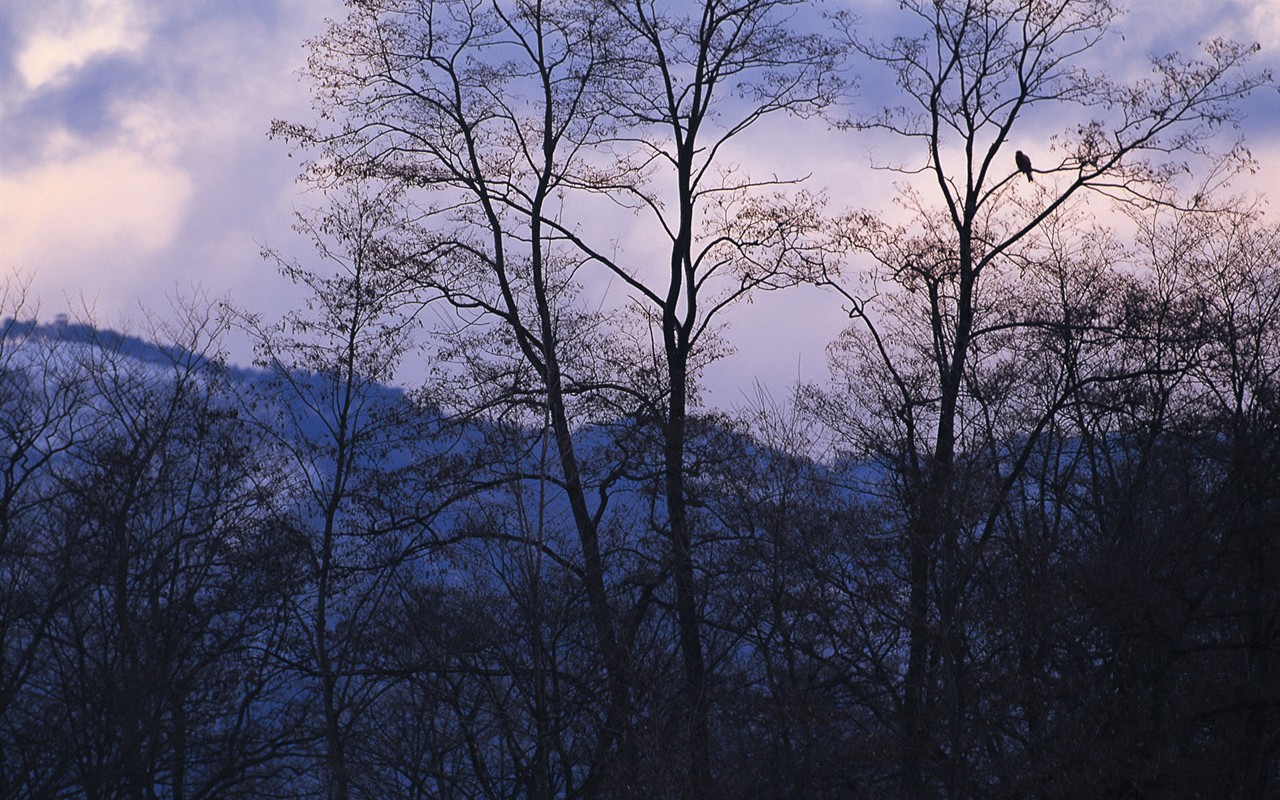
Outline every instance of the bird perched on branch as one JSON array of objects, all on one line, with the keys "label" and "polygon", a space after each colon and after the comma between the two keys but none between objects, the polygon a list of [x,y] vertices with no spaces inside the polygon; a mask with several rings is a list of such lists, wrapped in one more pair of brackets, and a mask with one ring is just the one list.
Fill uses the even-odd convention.
[{"label": "bird perched on branch", "polygon": [[1015,153],[1015,160],[1017,168],[1020,172],[1026,175],[1028,182],[1033,182],[1031,161],[1029,157],[1020,150]]}]

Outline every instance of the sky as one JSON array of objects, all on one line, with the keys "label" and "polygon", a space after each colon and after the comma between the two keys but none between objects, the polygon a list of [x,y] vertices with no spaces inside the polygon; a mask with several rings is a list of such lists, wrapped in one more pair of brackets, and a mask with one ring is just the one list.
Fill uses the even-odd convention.
[{"label": "sky", "polygon": [[[301,295],[259,256],[264,245],[305,261],[312,253],[306,240],[292,230],[295,212],[320,204],[296,179],[300,165],[289,144],[266,136],[272,119],[311,121],[310,90],[299,74],[307,55],[305,41],[324,30],[324,19],[344,13],[336,0],[0,0],[0,283],[29,284],[26,316],[88,313],[102,326],[127,327],[147,313],[165,315],[176,297],[228,298],[243,308],[275,317],[299,303]],[[707,380],[713,404],[734,405],[753,397],[757,380],[778,398],[795,380],[820,381],[826,371],[824,349],[846,322],[836,297],[810,288],[761,296],[734,319],[729,335],[738,352],[713,368]],[[1280,0],[1180,0],[1173,15],[1166,0],[1134,0],[1119,27],[1128,46],[1108,53],[1108,68],[1117,73],[1146,71],[1145,54],[1173,49],[1193,51],[1197,42],[1215,34],[1263,44],[1257,64],[1280,72]],[[740,155],[762,171],[778,168],[771,160],[786,155],[785,173],[812,172],[829,182],[832,194],[856,194],[869,149],[830,131],[817,133],[802,151],[758,145]],[[1273,89],[1256,92],[1246,105],[1245,136],[1261,167],[1246,189],[1261,192],[1280,182],[1280,95]],[[853,5],[873,25],[892,18],[898,0],[868,0]],[[248,362],[248,348],[232,343],[232,359]]]}]

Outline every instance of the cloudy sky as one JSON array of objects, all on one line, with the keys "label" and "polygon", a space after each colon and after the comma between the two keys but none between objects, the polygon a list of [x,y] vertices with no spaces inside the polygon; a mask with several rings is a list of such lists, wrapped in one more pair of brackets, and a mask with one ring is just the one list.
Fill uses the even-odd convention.
[{"label": "cloudy sky", "polygon": [[[291,229],[294,211],[316,203],[295,182],[298,165],[286,144],[265,136],[272,118],[310,120],[308,87],[297,77],[306,55],[304,41],[322,31],[324,19],[343,13],[339,0],[5,0],[0,5],[0,282],[27,281],[42,318],[87,307],[105,326],[170,306],[168,298],[198,291],[274,315],[297,301],[297,295],[258,255],[265,244],[302,258],[310,251]],[[824,373],[823,347],[842,325],[838,301],[811,290],[758,300],[732,333],[740,353],[712,374],[713,390],[723,402],[739,401],[758,376],[778,393],[799,376],[812,381]],[[1136,0],[1122,27],[1135,70],[1145,70],[1144,54],[1176,48],[1194,49],[1196,42],[1216,34],[1263,42],[1260,66],[1280,66],[1280,0],[1180,0],[1173,15],[1166,0]],[[1262,168],[1253,190],[1280,183],[1280,95],[1272,90],[1256,93],[1247,106],[1246,136]],[[823,166],[866,158],[866,150],[829,135],[808,148],[809,157]],[[873,20],[897,1],[871,0],[859,6]],[[808,320],[810,325],[776,325],[778,319]]]}]

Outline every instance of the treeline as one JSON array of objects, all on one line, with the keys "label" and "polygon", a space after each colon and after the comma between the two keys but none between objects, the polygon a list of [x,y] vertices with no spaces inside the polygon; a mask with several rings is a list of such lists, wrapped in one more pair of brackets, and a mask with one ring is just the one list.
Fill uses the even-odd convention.
[{"label": "treeline", "polygon": [[[274,131],[299,146],[328,207],[299,221],[320,255],[311,267],[266,254],[310,299],[279,322],[236,308],[190,309],[149,340],[179,345],[138,357],[134,340],[24,326],[21,285],[8,290],[1,354],[0,793],[21,797],[630,798],[880,798],[1271,797],[1280,787],[1280,234],[1256,203],[1228,194],[1231,176],[1254,165],[1241,143],[1223,139],[1242,97],[1271,79],[1247,69],[1256,47],[1210,41],[1202,58],[1157,57],[1151,77],[1126,84],[1078,67],[1105,47],[1118,11],[1108,2],[903,2],[898,37],[875,41],[850,17],[808,18],[807,4],[777,1],[678,3],[362,0],[311,44],[316,124],[277,122]],[[702,405],[699,375],[732,344],[723,321],[757,292],[823,286],[843,301],[851,325],[830,348],[832,380],[736,412]],[[757,179],[729,156],[747,136],[786,116],[907,143],[918,163],[895,167],[897,211],[848,209],[784,176]],[[1025,164],[1008,144],[1041,110],[1064,130]],[[217,355],[226,325],[254,339],[258,372],[233,371]],[[858,112],[853,85],[881,74],[897,90],[887,109]],[[422,387],[390,390],[406,366],[428,374]]]},{"label": "treeline", "polygon": [[[304,352],[315,372],[301,368],[299,341],[271,347],[274,370],[230,371],[215,357],[220,328],[207,313],[153,334],[182,344],[165,350],[83,326],[37,327],[7,319],[0,347],[3,704],[0,708],[0,785],[9,797],[313,797],[468,797],[676,796],[688,786],[686,712],[657,437],[652,420],[620,419],[574,432],[600,540],[601,577],[617,627],[630,717],[615,719],[580,546],[549,428],[510,423],[499,414],[446,419],[431,401],[385,388],[350,369],[349,336]],[[977,797],[1266,797],[1275,791],[1280,737],[1280,396],[1280,230],[1220,214],[1208,228],[1160,229],[1139,277],[1118,277],[1109,262],[1063,264],[1034,303],[1082,321],[1022,329],[971,371],[945,535],[918,541],[922,448],[906,446],[911,411],[865,349],[870,337],[853,333],[836,348],[846,382],[800,392],[797,406],[774,404],[691,420],[689,490],[714,791],[725,797],[897,797],[913,624],[927,637],[919,720],[921,781],[930,795]],[[928,618],[918,622],[911,589],[912,552],[927,552]],[[829,450],[833,431],[857,449]]]}]

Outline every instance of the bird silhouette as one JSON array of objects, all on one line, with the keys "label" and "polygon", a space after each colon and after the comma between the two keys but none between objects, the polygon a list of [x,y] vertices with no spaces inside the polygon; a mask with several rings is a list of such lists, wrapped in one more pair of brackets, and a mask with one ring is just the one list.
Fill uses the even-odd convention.
[{"label": "bird silhouette", "polygon": [[1031,162],[1029,157],[1019,150],[1015,154],[1015,160],[1017,168],[1021,173],[1025,174],[1029,182],[1033,182]]}]

